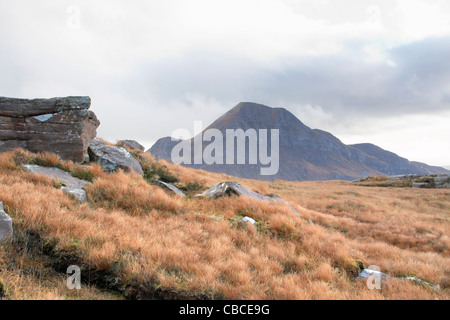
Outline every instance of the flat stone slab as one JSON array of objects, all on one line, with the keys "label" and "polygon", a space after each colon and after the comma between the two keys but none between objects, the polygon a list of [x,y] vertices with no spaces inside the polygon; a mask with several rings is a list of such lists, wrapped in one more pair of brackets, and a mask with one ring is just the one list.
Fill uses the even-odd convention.
[{"label": "flat stone slab", "polygon": [[416,189],[421,188],[428,188],[430,187],[430,183],[426,182],[417,182],[412,184],[412,188]]},{"label": "flat stone slab", "polygon": [[184,197],[185,197],[185,195],[182,191],[172,184],[168,183],[159,180],[155,180],[156,184],[170,190],[176,194],[181,196]]},{"label": "flat stone slab", "polygon": [[58,168],[52,167],[46,167],[35,165],[24,165],[23,167],[32,172],[46,176],[56,180],[64,184],[64,186],[60,189],[64,192],[78,199],[82,203],[86,202],[87,198],[86,193],[83,189],[86,185],[91,184],[90,182],[83,180],[77,178],[62,170]]}]

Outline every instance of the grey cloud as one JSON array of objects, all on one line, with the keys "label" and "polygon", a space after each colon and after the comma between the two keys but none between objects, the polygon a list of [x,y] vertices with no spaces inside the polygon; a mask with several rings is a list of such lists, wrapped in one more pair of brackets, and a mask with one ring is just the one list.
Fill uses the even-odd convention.
[{"label": "grey cloud", "polygon": [[[235,24],[232,17],[220,20],[223,28],[209,30],[207,25],[194,28],[188,18],[178,23],[179,18],[185,17],[184,12],[174,12],[174,7],[183,1],[161,2],[91,1],[66,0],[56,3],[52,1],[17,1],[3,4],[0,13],[0,95],[29,98],[74,95],[89,95],[92,99],[92,107],[102,122],[98,135],[111,140],[125,138],[137,139],[147,145],[181,127],[190,129],[194,120],[202,120],[207,125],[240,101],[252,101],[272,106],[282,106],[296,112],[301,105],[321,106],[310,110],[309,116],[326,119],[315,123],[319,128],[346,134],[352,121],[375,123],[386,118],[418,113],[429,114],[450,109],[450,64],[450,38],[431,38],[397,47],[385,52],[386,57],[396,63],[395,68],[382,61],[368,61],[363,49],[365,45],[389,46],[400,39],[403,30],[394,10],[399,1],[373,1],[345,0],[346,5],[339,1],[286,0],[301,20],[303,15],[312,19],[302,30],[290,33],[292,22],[277,30],[285,11],[275,19],[257,19],[252,8],[243,16],[249,19]],[[368,18],[367,9],[374,2],[380,9],[380,18],[386,33],[354,30],[352,26],[361,26]],[[312,26],[311,46],[318,47],[323,43],[335,42],[342,50],[334,55],[327,49],[309,52],[301,47],[310,42],[297,39],[310,33],[306,26]],[[80,5],[82,15],[81,30],[73,31],[66,28],[68,5]],[[240,25],[258,24],[239,41]],[[203,19],[203,2],[197,2],[199,14],[191,16]],[[281,50],[265,53],[272,48],[265,43],[279,43]],[[295,55],[296,52],[307,52],[315,56]],[[324,22],[324,30],[313,27]],[[334,122],[341,122],[341,128],[334,126]],[[364,127],[363,136],[370,130]],[[271,11],[262,11],[270,17]],[[424,37],[434,33],[429,30]],[[286,36],[286,41],[276,41]]]},{"label": "grey cloud", "polygon": [[279,62],[276,68],[268,68],[255,62],[214,52],[201,52],[189,54],[177,59],[163,61],[143,68],[148,76],[144,81],[160,96],[181,99],[189,92],[201,92],[221,100],[228,100],[232,97],[239,101],[255,101],[277,106],[281,102],[294,105],[305,104],[320,105],[326,111],[339,114],[344,111],[361,115],[382,117],[398,114],[407,114],[448,110],[450,106],[448,102],[450,74],[450,38],[434,38],[395,48],[387,52],[386,57],[396,63],[395,68],[382,61],[374,63],[367,61],[362,50],[364,43],[349,44],[344,52],[335,55],[314,57],[291,57]]}]

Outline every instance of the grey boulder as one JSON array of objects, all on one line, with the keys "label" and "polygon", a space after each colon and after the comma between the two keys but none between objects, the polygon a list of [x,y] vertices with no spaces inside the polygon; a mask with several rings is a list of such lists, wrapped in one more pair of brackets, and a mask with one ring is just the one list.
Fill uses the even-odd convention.
[{"label": "grey boulder", "polygon": [[0,242],[9,241],[12,239],[13,233],[13,226],[11,217],[5,213],[2,202],[0,202]]},{"label": "grey boulder", "polygon": [[134,140],[120,140],[118,144],[120,145],[118,146],[123,146],[132,150],[136,150],[143,151],[145,150],[144,146],[141,145],[141,144]]},{"label": "grey boulder", "polygon": [[234,195],[239,196],[243,196],[260,201],[276,202],[280,202],[286,204],[292,212],[296,215],[300,215],[300,213],[293,208],[289,203],[278,197],[274,197],[264,196],[251,190],[250,190],[235,182],[223,182],[218,184],[217,184],[212,187],[201,194],[196,195],[195,197],[208,197],[213,199],[225,196],[230,196]]},{"label": "grey boulder", "polygon": [[450,175],[439,175],[435,177],[434,180],[435,187],[440,189],[443,188],[450,188]]},{"label": "grey boulder", "polygon": [[144,173],[140,164],[125,148],[118,146],[111,146],[107,145],[102,141],[98,139],[93,139],[88,149],[89,156],[91,161],[99,163],[106,171],[110,172],[114,172],[120,169],[124,170],[125,172],[129,172],[132,170],[141,175],[145,174]]},{"label": "grey boulder", "polygon": [[259,194],[244,187],[238,183],[234,182],[223,182],[218,184],[217,184],[212,187],[201,194],[196,195],[196,197],[200,197],[219,198],[219,197],[235,195],[240,196],[242,195],[254,199],[261,201],[273,201],[274,199],[270,197]]},{"label": "grey boulder", "polygon": [[83,203],[87,202],[87,198],[86,191],[82,189],[77,189],[63,186],[61,189],[63,192],[71,196],[76,199],[81,203]]}]

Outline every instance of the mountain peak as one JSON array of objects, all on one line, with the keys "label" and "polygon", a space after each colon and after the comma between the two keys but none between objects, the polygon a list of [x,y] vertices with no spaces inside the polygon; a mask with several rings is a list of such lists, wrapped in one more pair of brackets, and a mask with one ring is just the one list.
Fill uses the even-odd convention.
[{"label": "mountain peak", "polygon": [[[245,178],[272,180],[276,179],[291,180],[318,180],[341,179],[351,180],[368,176],[418,173],[422,174],[448,172],[442,168],[432,167],[422,164],[411,162],[406,159],[372,144],[345,145],[337,138],[330,133],[318,129],[312,130],[301,122],[295,115],[283,108],[272,108],[261,104],[250,102],[241,102],[219,118],[206,129],[217,129],[224,133],[227,129],[258,130],[263,129],[279,131],[279,172],[273,176],[260,176],[260,165],[249,164],[247,153],[245,163],[241,165],[208,164],[188,165],[208,171],[221,172]],[[152,154],[164,159],[170,160],[171,150],[177,142],[171,141],[167,138],[158,140],[150,150]],[[202,149],[196,152],[203,152],[203,144]]]},{"label": "mountain peak", "polygon": [[234,107],[218,119],[207,128],[215,128],[220,130],[225,129],[234,129],[241,128],[245,130],[250,128],[255,129],[277,129],[297,127],[303,129],[310,129],[303,124],[300,120],[287,110],[283,108],[274,108],[261,104],[250,102],[241,102]]},{"label": "mountain peak", "polygon": [[255,111],[262,110],[269,111],[267,110],[275,109],[273,108],[262,104],[251,102],[240,102],[234,107],[230,110],[251,110]]}]

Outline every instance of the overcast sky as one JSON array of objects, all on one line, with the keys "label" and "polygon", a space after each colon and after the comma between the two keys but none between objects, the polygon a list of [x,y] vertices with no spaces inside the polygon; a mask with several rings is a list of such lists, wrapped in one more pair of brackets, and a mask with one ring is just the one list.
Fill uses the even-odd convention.
[{"label": "overcast sky", "polygon": [[172,0],[20,1],[0,0],[0,96],[32,98],[77,95],[89,95],[92,100],[91,108],[102,122],[97,135],[113,142],[126,138],[138,140],[148,148],[159,138],[170,135],[177,128],[193,130],[194,120],[202,120],[206,126],[242,100],[288,109],[308,126],[329,131],[346,143],[370,142],[410,159],[434,165],[450,165],[450,0],[401,0],[370,1],[358,0]]}]

